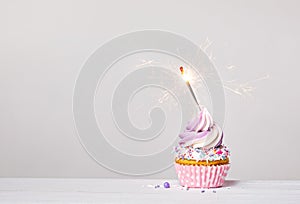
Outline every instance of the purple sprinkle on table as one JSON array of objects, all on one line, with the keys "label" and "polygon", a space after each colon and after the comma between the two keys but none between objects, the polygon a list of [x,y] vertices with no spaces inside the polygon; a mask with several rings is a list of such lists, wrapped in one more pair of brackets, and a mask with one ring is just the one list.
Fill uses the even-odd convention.
[{"label": "purple sprinkle on table", "polygon": [[165,182],[164,184],[164,188],[170,188],[170,186],[169,182]]}]

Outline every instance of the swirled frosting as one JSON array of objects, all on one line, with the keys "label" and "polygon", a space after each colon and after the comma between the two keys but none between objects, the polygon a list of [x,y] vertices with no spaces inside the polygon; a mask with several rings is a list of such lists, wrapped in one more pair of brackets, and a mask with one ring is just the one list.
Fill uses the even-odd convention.
[{"label": "swirled frosting", "polygon": [[229,155],[229,151],[227,147],[222,145],[223,136],[223,132],[221,128],[213,121],[212,117],[208,111],[204,106],[198,116],[189,122],[185,129],[179,136],[180,137],[179,144],[175,149],[177,159],[209,160],[210,161],[224,159]]},{"label": "swirled frosting", "polygon": [[216,124],[214,122],[210,114],[206,108],[203,108],[200,113],[199,116],[190,121],[183,133],[179,134],[180,139],[179,144],[182,146],[189,146],[193,144],[194,146],[198,147],[209,148],[218,146],[222,144],[223,134],[223,132],[220,127]]}]

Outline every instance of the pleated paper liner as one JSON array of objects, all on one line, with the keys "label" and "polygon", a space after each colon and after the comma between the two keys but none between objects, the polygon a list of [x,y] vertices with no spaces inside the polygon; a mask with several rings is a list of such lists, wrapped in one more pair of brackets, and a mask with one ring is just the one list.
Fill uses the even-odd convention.
[{"label": "pleated paper liner", "polygon": [[214,165],[210,166],[196,165],[186,165],[175,163],[175,168],[178,176],[179,182],[182,186],[184,186],[192,188],[213,188],[220,187],[223,185],[229,169],[230,169],[230,164]]}]

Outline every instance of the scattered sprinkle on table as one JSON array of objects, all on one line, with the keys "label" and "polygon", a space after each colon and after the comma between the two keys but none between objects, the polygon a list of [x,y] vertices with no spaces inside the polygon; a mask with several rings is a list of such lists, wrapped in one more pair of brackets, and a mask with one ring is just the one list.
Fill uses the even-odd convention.
[{"label": "scattered sprinkle on table", "polygon": [[164,184],[164,188],[170,188],[170,186],[169,182],[165,182]]}]

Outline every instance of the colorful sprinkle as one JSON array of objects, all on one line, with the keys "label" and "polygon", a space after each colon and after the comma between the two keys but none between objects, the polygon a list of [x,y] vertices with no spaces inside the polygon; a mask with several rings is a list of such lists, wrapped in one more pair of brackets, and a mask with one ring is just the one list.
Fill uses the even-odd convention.
[{"label": "colorful sprinkle", "polygon": [[216,152],[219,156],[220,155],[224,152],[221,151],[221,149]]},{"label": "colorful sprinkle", "polygon": [[170,186],[169,182],[165,182],[164,184],[164,188],[170,188]]},{"label": "colorful sprinkle", "polygon": [[227,147],[222,145],[221,145],[217,147],[207,148],[209,149],[202,147],[194,147],[192,144],[191,146],[183,147],[179,147],[178,145],[176,152],[176,158],[181,159],[193,160],[200,161],[206,160],[208,161],[223,160],[230,156],[230,153]]}]

